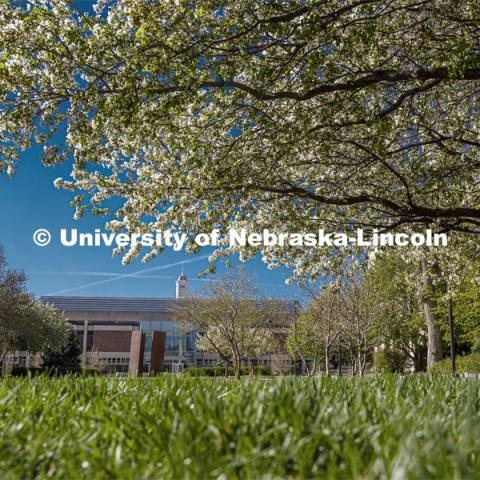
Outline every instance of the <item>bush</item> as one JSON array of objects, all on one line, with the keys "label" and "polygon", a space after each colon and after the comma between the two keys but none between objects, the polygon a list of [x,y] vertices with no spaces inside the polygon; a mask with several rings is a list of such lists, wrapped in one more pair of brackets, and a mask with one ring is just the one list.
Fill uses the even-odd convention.
[{"label": "bush", "polygon": [[217,366],[215,367],[211,367],[207,368],[207,370],[212,372],[213,373],[209,376],[214,376],[218,377],[225,376],[226,369],[227,371],[227,375],[232,375],[232,371],[230,367],[222,366]]},{"label": "bush", "polygon": [[18,377],[24,377],[29,375],[34,376],[41,374],[44,370],[40,368],[30,367],[13,367],[11,371],[11,376]]},{"label": "bush", "polygon": [[81,370],[80,368],[80,373],[84,376],[97,376],[101,373],[96,369],[92,368],[82,368]]},{"label": "bush", "polygon": [[[279,373],[279,375],[284,376],[297,376],[301,370],[301,366],[297,365],[292,365],[287,368],[283,368]],[[273,376],[273,371],[272,374]]]},{"label": "bush", "polygon": [[187,376],[196,377],[205,376],[207,375],[206,370],[205,368],[201,367],[187,367],[183,370],[183,374]]},{"label": "bush", "polygon": [[405,369],[406,358],[404,354],[396,350],[383,350],[375,352],[374,357],[374,369],[376,373],[403,373]]},{"label": "bush", "polygon": [[42,366],[46,369],[49,368],[61,369],[65,368],[78,370],[80,367],[80,356],[82,349],[77,334],[71,329],[65,345],[58,351],[47,350],[44,357]]},{"label": "bush", "polygon": [[254,370],[255,374],[255,375],[264,376],[270,376],[272,375],[272,371],[270,367],[259,365],[260,366],[256,366]]},{"label": "bush", "polygon": [[[225,377],[226,366],[215,366],[213,367],[186,367],[183,372],[183,374],[188,376],[195,377]],[[252,369],[244,365],[241,369],[241,375],[244,376],[250,375],[251,371],[256,375],[272,375],[272,372],[270,368],[265,366],[257,366]],[[235,376],[235,370],[228,366],[227,376]]]},{"label": "bush", "polygon": [[375,352],[374,357],[374,368],[375,372],[380,373],[392,373],[393,370],[390,358],[386,350],[383,350]]},{"label": "bush", "polygon": [[11,372],[11,376],[17,377],[32,376],[36,376],[41,374],[52,377],[68,375],[89,376],[98,375],[99,373],[97,370],[93,369],[70,368],[66,367],[49,368],[23,367],[14,367]]},{"label": "bush", "polygon": [[[188,376],[197,377],[205,377],[203,376],[214,377],[225,376],[225,372],[226,368],[225,366],[216,366],[214,367],[188,367],[184,369],[183,373]],[[228,376],[233,375],[233,372],[231,368],[228,368]]]},{"label": "bush", "polygon": [[476,337],[473,343],[472,348],[472,353],[479,353],[480,355],[480,332]]},{"label": "bush", "polygon": [[[480,373],[480,353],[474,353],[470,355],[456,357],[456,368],[457,372],[462,373]],[[431,373],[451,373],[451,358],[446,358],[435,363],[429,371]]]}]

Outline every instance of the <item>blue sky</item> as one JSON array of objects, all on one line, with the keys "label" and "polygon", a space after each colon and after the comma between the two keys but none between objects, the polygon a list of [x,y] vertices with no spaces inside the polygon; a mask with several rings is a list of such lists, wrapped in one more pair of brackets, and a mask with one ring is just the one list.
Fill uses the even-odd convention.
[{"label": "blue sky", "polygon": [[[112,258],[112,250],[108,247],[63,247],[58,240],[60,228],[75,228],[82,232],[93,232],[95,228],[103,228],[105,218],[90,216],[78,221],[73,220],[73,209],[68,205],[74,195],[54,188],[53,182],[56,177],[67,177],[71,169],[71,163],[53,167],[44,167],[40,161],[40,148],[35,147],[21,156],[18,171],[11,179],[0,176],[0,216],[2,223],[0,243],[4,245],[9,263],[14,268],[22,268],[28,276],[28,288],[37,295],[60,294],[73,295],[132,296],[150,296],[169,297],[175,294],[175,280],[181,271],[182,265],[190,283],[190,289],[196,290],[205,286],[205,281],[198,279],[198,274],[206,268],[208,261],[203,257],[210,252],[206,250],[195,256],[167,249],[163,254],[144,265],[139,259],[124,267],[119,256]],[[297,287],[284,285],[289,272],[284,269],[271,271],[258,259],[244,264],[246,272],[254,275],[262,292],[272,297],[297,299],[301,296]],[[43,247],[36,246],[31,237],[39,227],[51,231],[53,239],[50,245]],[[91,10],[92,2],[75,0],[75,4],[82,10]],[[216,276],[221,276],[226,268],[220,263]],[[232,258],[234,265],[240,263]]]},{"label": "blue sky", "polygon": [[[120,257],[112,257],[112,250],[108,247],[63,247],[58,240],[60,228],[75,228],[82,232],[93,232],[95,228],[102,228],[106,219],[89,215],[79,221],[73,220],[73,210],[69,205],[73,194],[54,188],[53,183],[55,178],[69,175],[71,163],[53,167],[44,167],[40,160],[40,149],[36,147],[22,155],[17,173],[10,179],[4,176],[0,177],[0,217],[2,221],[0,241],[5,247],[10,265],[15,268],[22,268],[29,277],[28,288],[38,295],[54,294],[120,296],[150,296],[169,297],[174,295],[175,289],[174,281],[180,272],[182,262],[192,290],[202,288],[206,283],[198,279],[198,275],[209,263],[204,257],[210,250],[206,250],[195,256],[167,249],[162,255],[145,264],[136,260],[126,267],[122,266]],[[259,259],[245,263],[245,270],[255,276],[260,288],[265,294],[279,298],[299,298],[298,287],[284,285],[289,272],[285,269],[270,271]],[[45,247],[35,246],[32,236],[39,227],[51,231],[53,238],[51,244]],[[218,277],[226,271],[223,265],[219,264]]]}]

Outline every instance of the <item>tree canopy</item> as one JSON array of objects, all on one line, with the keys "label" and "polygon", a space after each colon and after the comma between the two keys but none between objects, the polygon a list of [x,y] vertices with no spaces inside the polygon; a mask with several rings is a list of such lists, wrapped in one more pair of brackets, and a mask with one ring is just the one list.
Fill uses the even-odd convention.
[{"label": "tree canopy", "polygon": [[43,358],[42,367],[49,369],[62,368],[76,370],[80,369],[80,358],[82,350],[77,334],[71,329],[65,339],[65,341],[61,348],[56,350],[48,348],[44,353]]},{"label": "tree canopy", "polygon": [[50,349],[54,351],[60,349],[67,338],[69,327],[62,314],[56,311],[53,307],[43,304],[26,290],[26,278],[23,272],[9,268],[4,253],[3,248],[0,244],[0,373],[3,368],[4,360],[6,355],[16,350],[27,351],[31,353],[37,353]]},{"label": "tree canopy", "polygon": [[178,302],[172,312],[174,318],[183,324],[187,331],[194,329],[197,336],[197,348],[202,351],[218,354],[222,361],[235,367],[236,376],[240,376],[242,363],[250,358],[256,358],[269,353],[275,353],[275,348],[279,347],[280,341],[275,338],[274,331],[280,329],[285,328],[286,316],[278,302],[261,297],[255,285],[252,277],[248,276],[240,269],[236,272],[212,282],[199,294]]},{"label": "tree canopy", "polygon": [[[239,2],[170,0],[151,2],[144,0],[101,1],[96,4],[97,15],[79,12],[67,1],[34,0],[25,4],[3,0],[0,4],[0,166],[8,175],[14,172],[20,151],[36,142],[44,145],[44,161],[51,164],[73,158],[72,179],[58,179],[57,186],[81,192],[75,201],[78,216],[89,206],[96,213],[107,213],[112,197],[124,199],[110,227],[138,232],[169,228],[195,233],[215,228],[264,227],[304,232],[323,226],[342,231],[358,225],[394,229],[429,225],[444,231],[480,232],[478,134],[478,95],[480,75],[479,34],[480,3],[473,0],[389,0],[257,2],[253,0]],[[264,250],[264,260],[272,264],[280,261],[311,272],[321,262],[326,252],[275,248]],[[124,257],[126,262],[138,254],[139,243]],[[241,247],[243,257],[256,254],[255,248]],[[147,258],[159,252],[153,247]]]}]

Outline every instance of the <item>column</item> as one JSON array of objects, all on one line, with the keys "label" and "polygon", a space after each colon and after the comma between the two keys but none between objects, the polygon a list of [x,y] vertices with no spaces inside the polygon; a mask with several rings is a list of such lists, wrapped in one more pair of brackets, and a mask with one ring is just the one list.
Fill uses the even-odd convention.
[{"label": "column", "polygon": [[151,360],[150,367],[150,371],[156,374],[162,372],[163,370],[165,351],[165,342],[166,336],[165,332],[159,331],[153,331],[152,334]]},{"label": "column", "polygon": [[87,351],[88,331],[88,320],[84,320],[83,335],[82,356],[82,360],[81,362],[82,368],[86,368],[87,364]]},{"label": "column", "polygon": [[139,377],[142,375],[144,354],[145,338],[145,334],[140,330],[132,331],[130,352],[129,369],[129,377]]}]

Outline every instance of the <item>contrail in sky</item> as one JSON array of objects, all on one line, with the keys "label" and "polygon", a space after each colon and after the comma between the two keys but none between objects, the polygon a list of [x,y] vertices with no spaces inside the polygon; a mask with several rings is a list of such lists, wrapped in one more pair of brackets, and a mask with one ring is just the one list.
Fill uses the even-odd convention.
[{"label": "contrail in sky", "polygon": [[[143,275],[139,273],[123,274],[116,272],[106,272],[84,271],[30,271],[29,274],[50,275],[84,276],[91,277],[120,277],[118,276],[140,279],[177,279],[177,276],[171,275]],[[187,280],[190,282],[215,282],[219,278],[199,278],[191,277]],[[288,286],[284,283],[255,283],[259,286],[264,286],[279,287]]]},{"label": "contrail in sky", "polygon": [[[125,278],[140,279],[175,279],[178,277],[171,275],[145,275],[142,273],[153,270],[151,269],[146,269],[135,272],[129,273],[108,272],[90,271],[31,271],[30,274],[51,275],[57,275],[99,277],[109,277],[109,280],[95,282],[65,290],[64,290],[46,295],[54,295],[64,293],[78,289],[84,288],[95,285],[123,279]],[[257,283],[258,286],[267,287],[287,287],[286,283]],[[213,282],[217,279],[211,278],[189,278],[190,282]],[[178,262],[174,264],[163,266],[161,268],[169,268],[178,265]],[[204,259],[199,257],[190,261],[193,261]],[[160,267],[155,267],[153,268],[157,269]],[[186,263],[182,261],[181,263]]]},{"label": "contrail in sky", "polygon": [[130,274],[115,272],[88,271],[65,271],[57,270],[55,271],[30,271],[29,274],[54,275],[79,276],[96,277],[115,277],[120,276],[124,277],[127,276],[132,278],[149,279],[176,279],[177,277],[173,275],[150,275],[134,274]]},{"label": "contrail in sky", "polygon": [[62,290],[55,292],[47,294],[49,295],[58,295],[75,291],[98,285],[109,283],[120,280],[130,277],[134,278],[138,278],[140,273],[141,274],[145,272],[150,272],[168,269],[177,266],[184,264],[191,263],[206,259],[211,255],[203,255],[203,256],[176,262],[170,264],[139,270],[131,273],[121,274],[115,274],[114,277],[86,284],[80,286]]}]

